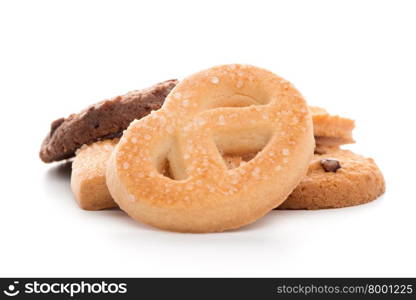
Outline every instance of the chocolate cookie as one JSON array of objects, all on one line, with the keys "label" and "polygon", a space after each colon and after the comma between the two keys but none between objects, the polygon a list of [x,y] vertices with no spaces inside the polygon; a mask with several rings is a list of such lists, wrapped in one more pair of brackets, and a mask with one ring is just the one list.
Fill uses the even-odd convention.
[{"label": "chocolate cookie", "polygon": [[177,80],[168,80],[145,89],[132,91],[124,95],[105,100],[90,106],[77,114],[73,114],[66,118],[61,118],[52,122],[50,131],[42,143],[40,153],[40,158],[47,163],[61,160],[73,157],[76,150],[83,145],[95,142],[104,139],[121,136],[122,133],[134,119],[141,119],[153,110],[159,109],[162,105],[165,98],[178,82]]},{"label": "chocolate cookie", "polygon": [[323,155],[316,154],[310,164],[307,175],[295,189],[288,198],[278,209],[312,209],[337,208],[363,204],[372,201],[385,192],[385,184],[383,176],[373,159],[364,157],[347,150],[334,150]]}]

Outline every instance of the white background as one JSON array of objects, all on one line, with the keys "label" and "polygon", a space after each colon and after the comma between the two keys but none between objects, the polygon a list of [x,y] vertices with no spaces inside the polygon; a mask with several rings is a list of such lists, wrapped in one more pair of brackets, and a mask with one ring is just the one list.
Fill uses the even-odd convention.
[{"label": "white background", "polygon": [[[416,276],[416,241],[415,151],[416,51],[416,8],[413,1],[210,1],[152,1],[142,1],[2,1],[0,5],[0,101],[1,105],[0,226],[0,276]],[[254,224],[235,231],[217,234],[182,234],[165,232],[137,223],[118,210],[90,212],[79,209],[70,191],[68,164],[43,164],[38,157],[39,148],[52,120],[80,110],[91,103],[170,78],[181,78],[202,69],[224,63],[248,63],[267,68],[293,82],[310,104],[323,106],[333,113],[356,119],[355,137],[358,143],[349,147],[358,153],[374,157],[384,173],[387,184],[387,194],[370,204],[343,209],[315,211],[274,211]]]}]

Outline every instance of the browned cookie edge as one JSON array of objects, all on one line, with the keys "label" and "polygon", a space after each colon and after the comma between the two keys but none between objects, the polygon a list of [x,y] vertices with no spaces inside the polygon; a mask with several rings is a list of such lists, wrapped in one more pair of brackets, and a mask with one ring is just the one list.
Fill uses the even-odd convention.
[{"label": "browned cookie edge", "polygon": [[352,206],[366,203],[376,199],[385,192],[385,182],[382,173],[376,164],[373,159],[364,157],[347,150],[334,150],[322,155],[316,154],[309,167],[308,174],[295,189],[288,198],[278,209],[307,209],[311,210],[315,209],[338,208]]},{"label": "browned cookie edge", "polygon": [[50,131],[45,138],[41,146],[40,155],[41,160],[47,163],[61,160],[73,157],[76,150],[85,144],[89,144],[103,139],[119,137],[133,120],[142,118],[150,113],[151,111],[159,109],[162,105],[166,97],[179,81],[175,79],[165,81],[144,89],[132,91],[124,95],[105,100],[92,105],[83,110],[79,113],[73,114],[66,118],[61,118],[52,122]]}]

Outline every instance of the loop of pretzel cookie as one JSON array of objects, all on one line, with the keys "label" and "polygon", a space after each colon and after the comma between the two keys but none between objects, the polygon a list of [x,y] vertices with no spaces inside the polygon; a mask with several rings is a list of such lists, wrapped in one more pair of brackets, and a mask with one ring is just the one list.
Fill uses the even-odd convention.
[{"label": "loop of pretzel cookie", "polygon": [[[225,65],[197,73],[180,82],[168,96],[162,108],[143,119],[134,121],[124,133],[109,161],[107,172],[107,183],[111,194],[120,207],[135,219],[168,230],[186,232],[212,232],[236,228],[254,221],[284,201],[306,172],[314,147],[311,116],[303,97],[290,83],[268,71],[256,67],[243,65]],[[222,155],[231,154],[257,153],[254,158],[233,169],[229,169]]]}]

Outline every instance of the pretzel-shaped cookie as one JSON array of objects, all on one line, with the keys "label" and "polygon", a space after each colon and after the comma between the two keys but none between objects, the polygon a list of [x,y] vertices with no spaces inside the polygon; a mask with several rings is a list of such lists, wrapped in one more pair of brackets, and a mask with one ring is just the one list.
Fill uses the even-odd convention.
[{"label": "pretzel-shaped cookie", "polygon": [[[107,169],[107,184],[113,198],[121,208],[136,220],[167,230],[185,232],[213,232],[236,228],[253,222],[283,202],[300,181],[307,170],[309,162],[313,155],[314,143],[311,116],[302,95],[288,82],[266,70],[246,65],[224,65],[197,73],[183,80],[171,91],[161,109],[142,119],[132,122],[112,154]],[[250,154],[254,158],[231,170],[222,157],[229,154]]]}]

